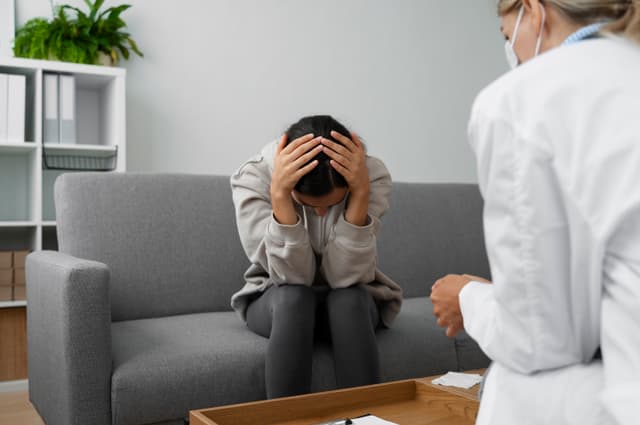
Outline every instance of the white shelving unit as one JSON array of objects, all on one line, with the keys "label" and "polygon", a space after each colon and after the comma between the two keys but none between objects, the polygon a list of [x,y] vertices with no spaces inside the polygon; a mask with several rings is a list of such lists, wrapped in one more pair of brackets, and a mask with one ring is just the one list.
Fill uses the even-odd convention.
[{"label": "white shelving unit", "polygon": [[[119,68],[73,64],[69,63],[15,58],[0,58],[0,73],[26,75],[26,97],[25,140],[21,143],[10,143],[0,140],[0,250],[30,250],[57,249],[55,214],[53,200],[53,183],[59,175],[69,171],[44,169],[43,153],[49,154],[99,157],[117,154],[116,171],[126,171],[126,117],[125,113],[126,97],[126,70]],[[76,79],[76,132],[77,144],[42,144],[43,98],[43,73],[72,74]],[[0,308],[26,306],[24,301],[0,302]]]}]

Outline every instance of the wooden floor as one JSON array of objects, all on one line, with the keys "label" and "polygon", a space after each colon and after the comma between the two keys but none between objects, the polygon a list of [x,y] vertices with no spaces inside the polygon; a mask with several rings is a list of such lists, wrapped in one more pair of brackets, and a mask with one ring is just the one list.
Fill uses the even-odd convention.
[{"label": "wooden floor", "polygon": [[44,423],[29,401],[27,392],[7,393],[0,393],[0,424],[40,425],[44,425]]}]

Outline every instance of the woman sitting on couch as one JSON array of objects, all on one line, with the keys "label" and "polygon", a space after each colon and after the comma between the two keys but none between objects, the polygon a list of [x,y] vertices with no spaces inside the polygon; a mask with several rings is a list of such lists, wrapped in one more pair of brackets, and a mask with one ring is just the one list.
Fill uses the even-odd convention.
[{"label": "woman sitting on couch", "polygon": [[266,386],[268,399],[310,392],[314,335],[326,335],[332,340],[337,387],[346,387],[379,383],[379,357],[375,334],[377,326],[390,326],[401,307],[401,288],[377,269],[376,235],[380,226],[380,218],[389,206],[388,198],[391,191],[391,178],[382,161],[366,155],[364,145],[342,125],[330,116],[305,117],[291,126],[279,141],[270,143],[256,156],[246,161],[230,179],[240,239],[251,264],[245,275],[246,285],[232,297],[231,304],[253,332],[269,339],[266,362]]}]

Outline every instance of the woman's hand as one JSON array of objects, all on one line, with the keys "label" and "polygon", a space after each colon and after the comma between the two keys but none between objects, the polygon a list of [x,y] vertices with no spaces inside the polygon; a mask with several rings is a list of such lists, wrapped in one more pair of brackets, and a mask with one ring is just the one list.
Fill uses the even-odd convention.
[{"label": "woman's hand", "polygon": [[463,287],[473,280],[469,276],[465,275],[448,275],[437,281],[432,287],[430,298],[433,304],[433,312],[437,319],[438,326],[442,327],[446,327],[446,336],[453,337],[464,328],[464,323],[459,302],[459,295]]},{"label": "woman's hand", "polygon": [[357,135],[351,133],[352,139],[332,130],[331,135],[343,145],[324,138],[321,142],[323,146],[323,151],[331,158],[330,165],[344,177],[348,185],[350,193],[349,204],[345,213],[345,219],[352,224],[359,226],[367,225],[368,208],[370,185],[369,175],[366,160],[366,156],[364,148]]},{"label": "woman's hand", "polygon": [[364,194],[369,195],[369,177],[364,148],[357,135],[353,134],[351,139],[333,130],[331,134],[334,138],[342,143],[342,145],[328,139],[322,138],[323,151],[331,158],[330,165],[344,177],[349,186],[349,190],[352,196],[358,196]]},{"label": "woman's hand", "polygon": [[283,135],[277,147],[274,159],[274,167],[271,178],[271,195],[272,207],[275,218],[280,224],[293,225],[297,224],[297,216],[291,194],[299,180],[317,166],[318,160],[310,161],[322,151],[321,138],[314,138],[314,134],[309,134],[295,140],[287,145],[287,136]]}]

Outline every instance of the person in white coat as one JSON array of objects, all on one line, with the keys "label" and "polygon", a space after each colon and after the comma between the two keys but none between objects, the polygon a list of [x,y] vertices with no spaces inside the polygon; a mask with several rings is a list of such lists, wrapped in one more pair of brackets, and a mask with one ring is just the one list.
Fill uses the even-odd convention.
[{"label": "person in white coat", "polygon": [[486,377],[477,424],[510,424],[640,424],[640,382],[640,18],[640,0],[501,0],[498,7],[509,61],[515,68],[481,92],[473,106],[469,127],[469,140],[477,159],[479,183],[485,201],[484,226],[493,282],[466,275],[449,275],[434,283],[431,297],[438,322],[451,337],[464,328],[493,361]]}]

